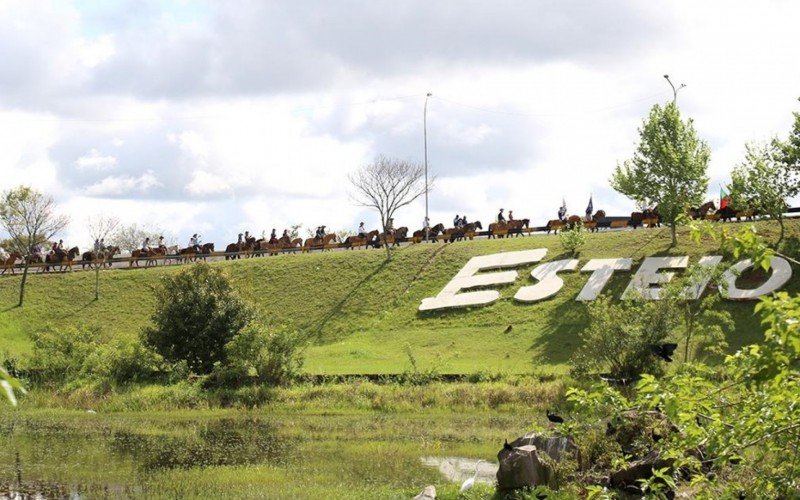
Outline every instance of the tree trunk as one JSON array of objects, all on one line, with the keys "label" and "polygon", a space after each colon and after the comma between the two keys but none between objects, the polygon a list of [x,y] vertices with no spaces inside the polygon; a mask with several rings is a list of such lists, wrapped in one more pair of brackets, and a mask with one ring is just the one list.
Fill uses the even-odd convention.
[{"label": "tree trunk", "polygon": [[29,267],[29,263],[26,256],[25,258],[25,264],[24,268],[21,282],[20,287],[20,291],[18,307],[22,307],[24,300],[24,295],[26,283]]},{"label": "tree trunk", "polygon": [[677,234],[676,236],[677,229],[676,224],[674,221],[671,226],[671,230],[672,242],[671,246],[677,246]]},{"label": "tree trunk", "polygon": [[[99,276],[100,266],[101,265],[96,265],[95,270],[96,270],[95,281],[95,301],[99,300]],[[104,261],[100,264],[104,266]]]},{"label": "tree trunk", "polygon": [[776,248],[780,245],[784,238],[785,234],[785,230],[783,217],[779,215],[778,220],[780,227],[780,233],[778,242],[776,244]]}]

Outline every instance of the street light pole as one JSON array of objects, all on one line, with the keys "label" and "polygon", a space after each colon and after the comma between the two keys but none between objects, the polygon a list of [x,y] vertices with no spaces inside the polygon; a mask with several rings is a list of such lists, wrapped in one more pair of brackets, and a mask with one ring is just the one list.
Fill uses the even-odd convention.
[{"label": "street light pole", "polygon": [[425,180],[425,235],[426,243],[429,239],[430,224],[429,215],[428,190],[428,166],[427,143],[427,106],[428,100],[433,94],[429,92],[426,96],[424,107],[423,119],[424,129],[424,158]]},{"label": "street light pole", "polygon": [[676,88],[671,81],[668,74],[665,74],[664,77],[667,81],[671,87],[673,91],[673,104],[676,104],[678,91],[686,87],[686,85],[682,83]]}]

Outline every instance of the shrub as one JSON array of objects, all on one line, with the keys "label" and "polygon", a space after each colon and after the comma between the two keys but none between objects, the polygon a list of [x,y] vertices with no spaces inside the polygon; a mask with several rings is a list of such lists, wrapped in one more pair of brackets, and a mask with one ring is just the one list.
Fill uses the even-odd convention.
[{"label": "shrub", "polygon": [[565,250],[571,254],[569,255],[575,255],[580,247],[584,245],[586,240],[586,231],[582,223],[579,221],[572,226],[569,230],[562,231],[559,236],[561,243]]},{"label": "shrub", "polygon": [[218,366],[215,371],[219,380],[227,385],[237,385],[249,380],[271,385],[287,385],[298,378],[304,362],[305,337],[298,331],[286,326],[272,329],[254,322],[244,328],[225,346],[226,362]]},{"label": "shrub", "polygon": [[663,342],[679,324],[679,319],[674,309],[674,303],[670,301],[652,301],[637,299],[615,302],[608,296],[602,296],[588,305],[590,324],[581,334],[583,344],[574,353],[571,360],[573,375],[581,377],[592,373],[607,372],[613,377],[619,379],[634,379],[643,373],[661,373],[651,346]]},{"label": "shrub", "polygon": [[221,271],[206,264],[197,264],[175,275],[162,277],[161,285],[155,290],[156,308],[152,318],[152,326],[145,328],[142,334],[143,342],[171,362],[185,361],[192,372],[200,374],[212,373],[215,363],[223,363],[226,358],[225,346],[249,323],[253,316],[252,311],[233,290],[228,279]]}]

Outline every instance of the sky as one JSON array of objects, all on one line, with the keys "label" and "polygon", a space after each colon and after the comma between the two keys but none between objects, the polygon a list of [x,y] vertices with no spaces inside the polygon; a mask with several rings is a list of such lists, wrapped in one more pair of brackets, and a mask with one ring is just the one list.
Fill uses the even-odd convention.
[{"label": "sky", "polygon": [[[68,245],[90,246],[88,218],[101,216],[159,229],[176,242],[186,243],[193,232],[222,246],[247,229],[255,234],[294,225],[353,231],[362,219],[369,228],[378,227],[378,215],[356,203],[347,175],[381,155],[424,163],[424,112],[427,92],[428,170],[434,181],[428,197],[432,223],[450,223],[456,214],[488,223],[501,207],[540,225],[553,218],[564,199],[570,213],[583,214],[590,196],[596,208],[618,216],[635,210],[634,203],[611,189],[608,180],[616,165],[632,156],[642,121],[652,106],[674,98],[664,73],[679,86],[678,105],[711,149],[709,199],[716,199],[732,168],[742,161],[746,142],[787,136],[800,105],[800,47],[795,34],[800,2],[578,1],[289,1],[0,0],[0,190],[28,184],[54,197],[71,222],[63,238]],[[425,211],[423,197],[397,213],[395,225],[420,228]]]}]

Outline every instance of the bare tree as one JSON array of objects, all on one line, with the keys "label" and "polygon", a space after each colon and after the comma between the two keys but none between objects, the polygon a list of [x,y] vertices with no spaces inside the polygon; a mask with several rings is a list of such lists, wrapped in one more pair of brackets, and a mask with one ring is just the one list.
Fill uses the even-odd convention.
[{"label": "bare tree", "polygon": [[[136,223],[126,226],[119,226],[110,234],[110,243],[117,246],[122,250],[130,252],[141,247],[142,242],[147,238],[155,242],[164,233],[159,227],[139,227]],[[166,244],[172,244],[170,239]]]},{"label": "bare tree", "polygon": [[[352,196],[355,201],[362,206],[373,208],[379,212],[383,233],[387,233],[388,223],[398,209],[411,203],[426,192],[432,183],[425,184],[425,171],[422,165],[408,161],[391,158],[380,155],[372,162],[363,166],[355,172],[348,176],[356,191]],[[387,260],[391,260],[390,244],[386,243]]]},{"label": "bare tree", "polygon": [[44,243],[61,231],[69,224],[69,216],[57,214],[55,201],[52,197],[47,196],[28,186],[22,186],[4,192],[0,204],[0,222],[9,235],[13,250],[23,255],[24,269],[20,286],[19,307],[23,307],[25,288],[30,261],[31,248],[35,245]]}]

